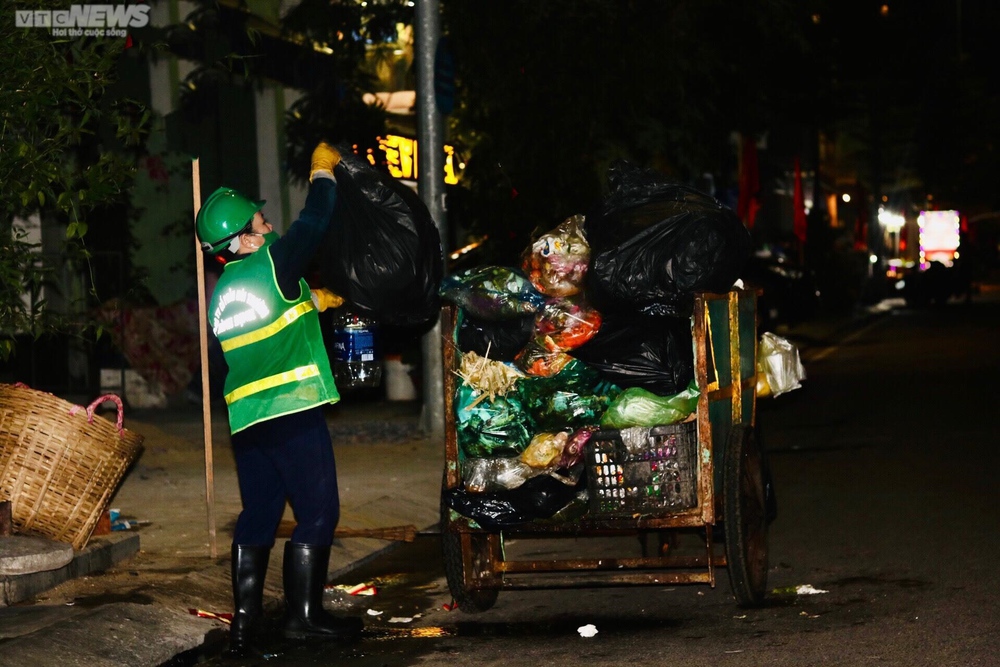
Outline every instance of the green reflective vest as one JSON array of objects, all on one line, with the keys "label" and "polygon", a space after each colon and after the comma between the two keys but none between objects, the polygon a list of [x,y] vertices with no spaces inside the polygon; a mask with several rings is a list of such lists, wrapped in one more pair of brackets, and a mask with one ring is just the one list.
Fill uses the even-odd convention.
[{"label": "green reflective vest", "polygon": [[281,293],[276,280],[272,258],[266,248],[226,265],[212,296],[209,313],[212,328],[220,342],[229,368],[225,383],[225,399],[228,406],[231,433],[235,433],[259,422],[340,400],[323,341],[318,318],[307,283],[300,279],[301,292],[298,299],[288,301]]}]

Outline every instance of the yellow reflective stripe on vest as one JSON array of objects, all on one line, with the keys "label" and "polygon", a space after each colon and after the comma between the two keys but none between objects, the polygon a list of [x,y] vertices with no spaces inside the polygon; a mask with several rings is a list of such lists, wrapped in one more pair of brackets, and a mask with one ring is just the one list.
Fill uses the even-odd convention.
[{"label": "yellow reflective stripe on vest", "polygon": [[285,384],[319,376],[319,366],[312,364],[260,379],[239,387],[225,396],[226,403],[231,404],[236,401],[258,392]]},{"label": "yellow reflective stripe on vest", "polygon": [[275,321],[261,328],[234,337],[220,343],[224,352],[257,342],[276,334],[306,313],[314,309],[313,302],[309,300],[300,303],[286,311]]}]

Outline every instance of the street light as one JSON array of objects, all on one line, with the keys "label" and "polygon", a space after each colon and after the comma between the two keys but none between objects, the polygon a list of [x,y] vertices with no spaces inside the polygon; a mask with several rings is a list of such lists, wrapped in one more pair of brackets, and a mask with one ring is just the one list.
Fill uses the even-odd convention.
[{"label": "street light", "polygon": [[904,216],[898,213],[892,212],[880,206],[878,213],[878,221],[889,234],[894,257],[899,257],[899,233],[904,226],[906,221]]}]

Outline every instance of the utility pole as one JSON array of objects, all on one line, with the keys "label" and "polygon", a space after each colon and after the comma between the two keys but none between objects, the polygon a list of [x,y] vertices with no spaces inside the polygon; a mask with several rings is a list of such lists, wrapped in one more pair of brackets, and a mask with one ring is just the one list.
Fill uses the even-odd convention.
[{"label": "utility pole", "polygon": [[[439,0],[416,0],[415,51],[416,79],[416,106],[418,161],[418,193],[428,208],[440,235],[446,259],[448,253],[444,180],[444,145],[442,116],[437,108],[434,82],[435,60],[440,34]],[[422,339],[423,364],[423,411],[421,417],[423,430],[431,437],[444,437],[444,392],[442,337],[440,320]]]}]

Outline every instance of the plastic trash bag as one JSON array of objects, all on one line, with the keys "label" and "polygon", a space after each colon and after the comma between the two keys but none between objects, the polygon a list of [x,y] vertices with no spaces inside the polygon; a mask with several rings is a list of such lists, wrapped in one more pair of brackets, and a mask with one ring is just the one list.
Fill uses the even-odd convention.
[{"label": "plastic trash bag", "polygon": [[532,477],[540,474],[544,474],[544,470],[537,470],[521,460],[518,455],[513,457],[487,458],[466,458],[462,463],[462,477],[465,489],[471,493],[483,493],[516,488]]},{"label": "plastic trash bag", "polygon": [[533,424],[517,395],[502,396],[491,401],[465,384],[458,388],[455,402],[457,441],[465,455],[472,457],[497,457],[518,455],[530,442]]},{"label": "plastic trash bag", "polygon": [[335,169],[337,184],[337,198],[330,228],[317,253],[317,267],[323,285],[346,299],[353,308],[388,325],[423,328],[437,321],[440,310],[438,289],[443,273],[443,253],[438,230],[426,206],[411,189],[374,169],[349,151],[342,151],[342,159]]},{"label": "plastic trash bag", "polygon": [[580,394],[563,391],[549,393],[539,405],[533,405],[529,410],[533,420],[541,428],[558,428],[565,427],[574,428],[587,425],[598,424],[614,398],[619,393],[616,387],[614,392],[606,393],[594,393]]},{"label": "plastic trash bag", "polygon": [[557,466],[564,468],[571,468],[581,462],[584,456],[584,447],[590,439],[594,432],[598,430],[596,426],[585,426],[572,433],[568,439]]},{"label": "plastic trash bag", "polygon": [[690,319],[670,318],[629,317],[619,314],[606,317],[595,337],[583,345],[567,353],[598,371],[603,378],[623,388],[640,387],[661,396],[669,396],[682,390],[694,378],[693,342]]},{"label": "plastic trash bag", "polygon": [[545,346],[552,351],[567,351],[583,345],[597,334],[602,324],[601,314],[580,297],[568,298],[559,297],[546,300],[544,306],[536,316],[534,321],[536,337],[541,338]]},{"label": "plastic trash bag", "polygon": [[595,335],[600,328],[601,320],[600,314],[581,299],[553,298],[547,300],[535,318],[534,329],[534,336],[515,357],[514,364],[528,375],[543,377],[549,377],[561,371],[572,360],[564,351],[584,343]]},{"label": "plastic trash bag", "polygon": [[740,275],[751,254],[751,235],[736,215],[713,198],[692,188],[669,182],[652,170],[641,169],[620,159],[610,166],[608,177],[610,193],[595,211],[586,215],[585,232],[591,248],[591,262],[586,281],[589,299],[605,316],[613,309],[653,315],[689,316],[693,306],[693,296],[696,291],[726,292]]},{"label": "plastic trash bag", "polygon": [[529,522],[533,520],[550,518],[574,500],[583,481],[577,484],[567,484],[549,475],[542,474],[527,480],[517,488],[489,493],[470,493],[464,489],[446,490],[443,495],[445,505],[462,515],[474,520],[484,529],[500,529]]},{"label": "plastic trash bag", "polygon": [[515,356],[514,362],[515,366],[528,375],[538,377],[551,377],[561,372],[573,359],[567,354],[557,349],[549,349],[544,340],[535,337]]},{"label": "plastic trash bag", "polygon": [[577,360],[571,359],[559,373],[548,377],[528,377],[518,381],[518,394],[524,408],[538,427],[551,430],[597,424],[610,403],[622,391],[619,387],[604,380],[596,370]]},{"label": "plastic trash bag", "polygon": [[538,291],[546,295],[561,297],[574,295],[581,292],[590,257],[590,248],[583,232],[584,215],[576,215],[565,220],[554,229],[538,237],[525,251],[522,257],[522,268]]},{"label": "plastic trash bag", "polygon": [[523,400],[527,403],[538,400],[547,395],[559,390],[576,393],[594,393],[597,387],[606,384],[599,372],[585,363],[576,359],[570,358],[568,362],[557,374],[550,376],[539,376],[523,378],[518,384],[518,389]]},{"label": "plastic trash bag", "polygon": [[447,276],[441,283],[440,294],[442,298],[459,306],[475,317],[486,320],[493,321],[517,318],[538,312],[544,304],[545,297],[539,293],[525,276],[515,269],[498,266],[486,266],[473,268]]},{"label": "plastic trash bag", "polygon": [[535,469],[545,469],[555,464],[560,458],[567,443],[570,434],[564,430],[559,432],[545,432],[536,434],[519,457],[522,462]]},{"label": "plastic trash bag", "polygon": [[788,340],[769,332],[761,334],[756,362],[758,376],[756,388],[757,396],[762,397],[772,396],[776,397],[800,387],[800,383],[806,376],[797,348]]},{"label": "plastic trash bag", "polygon": [[513,457],[489,458],[465,458],[461,465],[463,484],[466,491],[470,493],[493,493],[499,491],[515,489],[529,479],[541,475],[550,475],[562,483],[572,485],[577,484],[585,471],[582,463],[569,466],[554,465],[544,468],[535,468],[522,461],[520,456]]},{"label": "plastic trash bag", "polygon": [[515,357],[531,340],[535,326],[533,317],[529,315],[501,321],[492,321],[480,319],[463,313],[457,334],[456,341],[458,348],[464,352],[475,352],[480,355],[498,361],[513,361]]},{"label": "plastic trash bag", "polygon": [[473,520],[481,527],[487,529],[498,529],[517,525],[529,522],[533,519],[526,510],[526,504],[517,503],[507,495],[506,491],[483,493],[470,493],[463,489],[452,489],[444,491],[443,498],[445,505],[459,514]]},{"label": "plastic trash bag", "polygon": [[696,410],[699,392],[693,380],[690,385],[683,391],[668,397],[659,396],[640,388],[630,388],[623,391],[611,404],[601,420],[601,426],[620,429],[635,427],[649,427],[677,423],[684,420]]}]

